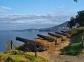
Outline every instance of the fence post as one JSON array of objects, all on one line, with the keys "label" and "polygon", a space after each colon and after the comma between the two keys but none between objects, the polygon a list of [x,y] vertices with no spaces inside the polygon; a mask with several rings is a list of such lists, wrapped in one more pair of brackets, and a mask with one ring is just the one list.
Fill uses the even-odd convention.
[{"label": "fence post", "polygon": [[13,48],[12,43],[13,45],[12,39],[10,42],[11,51]]},{"label": "fence post", "polygon": [[35,41],[34,43],[34,47],[35,57],[37,57],[37,47]]}]

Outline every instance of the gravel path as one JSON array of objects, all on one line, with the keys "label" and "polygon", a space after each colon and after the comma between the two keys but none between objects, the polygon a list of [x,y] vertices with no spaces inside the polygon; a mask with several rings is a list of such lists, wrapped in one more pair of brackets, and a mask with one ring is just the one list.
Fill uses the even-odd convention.
[{"label": "gravel path", "polygon": [[[82,54],[75,56],[63,55],[59,55],[58,51],[59,53],[61,48],[62,49],[70,44],[68,43],[70,42],[66,42],[62,44],[61,44],[59,48],[58,46],[58,50],[53,53],[49,54],[49,60],[52,62],[84,62],[84,54]],[[69,40],[68,39],[68,41],[69,41]]]},{"label": "gravel path", "polygon": [[57,48],[54,49],[50,48],[50,50],[42,52],[38,52],[38,56],[40,56],[44,57],[50,61],[51,62],[84,62],[84,54],[82,55],[83,54],[75,56],[63,55],[59,55],[60,53],[60,49],[62,49],[67,46],[68,46],[70,42],[69,41],[68,39],[67,42],[65,42],[59,45],[55,46]]},{"label": "gravel path", "polygon": [[84,62],[84,55],[73,56],[63,55],[54,55],[56,54],[52,55],[50,59],[51,59],[52,62]]}]

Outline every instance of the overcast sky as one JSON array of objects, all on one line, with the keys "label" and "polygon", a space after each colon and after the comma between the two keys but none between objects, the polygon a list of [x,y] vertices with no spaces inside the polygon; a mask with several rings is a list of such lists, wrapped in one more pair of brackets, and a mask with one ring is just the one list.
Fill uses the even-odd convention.
[{"label": "overcast sky", "polygon": [[79,0],[77,3],[72,0],[0,0],[0,30],[7,30],[16,29],[20,29],[35,28],[45,28],[58,25],[65,22],[70,20],[70,16],[71,17],[76,15],[78,11],[83,10],[84,10],[84,0]]}]

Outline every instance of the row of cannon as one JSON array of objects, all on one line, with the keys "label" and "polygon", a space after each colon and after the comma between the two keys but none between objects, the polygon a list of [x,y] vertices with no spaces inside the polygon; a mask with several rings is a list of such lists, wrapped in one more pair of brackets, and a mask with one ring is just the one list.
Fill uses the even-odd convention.
[{"label": "row of cannon", "polygon": [[49,43],[50,45],[53,41],[54,43],[54,45],[58,45],[63,42],[67,40],[67,39],[71,37],[70,33],[64,32],[66,31],[62,31],[60,32],[55,32],[54,34],[52,33],[48,33],[48,36],[40,35],[42,34],[37,34],[38,38],[36,38],[33,40],[25,39],[20,37],[16,37],[16,40],[20,41],[24,43],[22,46],[18,47],[19,50],[26,51],[37,51],[35,50],[39,51],[43,51],[48,50],[49,46]]}]

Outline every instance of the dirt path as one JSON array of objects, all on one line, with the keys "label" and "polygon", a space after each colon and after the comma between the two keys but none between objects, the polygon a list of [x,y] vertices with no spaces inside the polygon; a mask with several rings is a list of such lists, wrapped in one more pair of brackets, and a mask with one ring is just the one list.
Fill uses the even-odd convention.
[{"label": "dirt path", "polygon": [[73,56],[65,55],[59,55],[60,53],[60,49],[61,49],[69,45],[70,42],[68,42],[70,40],[66,40],[68,41],[64,43],[63,43],[57,47],[59,49],[54,52],[50,54],[47,54],[50,56],[48,58],[50,62],[84,62],[84,53],[83,55],[81,54],[77,56]]},{"label": "dirt path", "polygon": [[38,52],[38,56],[41,56],[46,58],[51,62],[55,62],[60,60],[56,59],[58,60],[54,60],[59,56],[60,52],[61,54],[60,49],[62,49],[67,46],[68,46],[70,42],[69,43],[69,39],[66,39],[68,40],[64,42],[59,45],[54,46],[50,47],[48,51],[40,52]]},{"label": "dirt path", "polygon": [[51,56],[52,62],[84,62],[84,55],[74,56],[62,55],[55,55],[55,54]]},{"label": "dirt path", "polygon": [[41,56],[47,59],[51,62],[84,62],[84,55],[73,56],[65,55],[59,55],[60,53],[60,49],[62,49],[67,46],[68,46],[70,42],[69,43],[69,38],[68,40],[63,43],[62,43],[59,45],[53,46],[49,48],[49,50],[43,52],[39,52],[37,53],[39,57],[40,56]]},{"label": "dirt path", "polygon": [[[60,54],[56,52],[61,52],[59,50],[51,54],[49,54],[49,60],[52,62],[84,62],[84,54],[81,54],[76,56],[64,55],[58,55]],[[66,47],[68,44],[69,43],[65,43]]]}]

